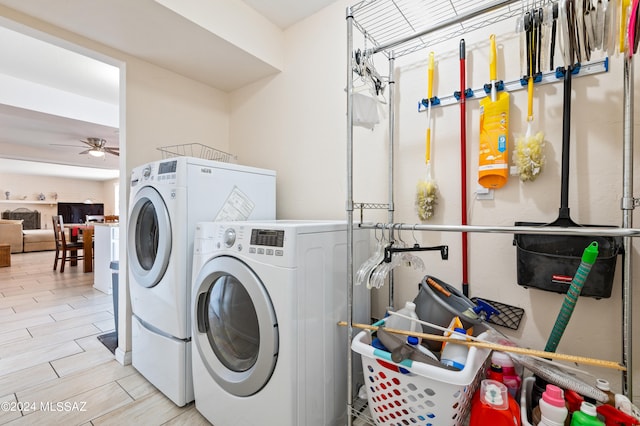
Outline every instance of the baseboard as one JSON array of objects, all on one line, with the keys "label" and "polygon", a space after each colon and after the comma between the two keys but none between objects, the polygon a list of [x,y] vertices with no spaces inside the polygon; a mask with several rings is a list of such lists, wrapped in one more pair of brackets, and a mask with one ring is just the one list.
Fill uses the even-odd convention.
[{"label": "baseboard", "polygon": [[132,363],[132,352],[130,351],[126,352],[122,350],[118,347],[115,352],[115,357],[116,361],[117,361],[124,366],[129,365]]}]

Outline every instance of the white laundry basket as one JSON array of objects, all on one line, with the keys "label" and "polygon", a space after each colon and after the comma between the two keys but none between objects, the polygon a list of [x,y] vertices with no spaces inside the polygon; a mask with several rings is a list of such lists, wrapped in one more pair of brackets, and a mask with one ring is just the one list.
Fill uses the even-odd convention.
[{"label": "white laundry basket", "polygon": [[469,411],[472,397],[485,373],[485,365],[491,350],[470,347],[464,370],[453,371],[419,362],[408,360],[398,363],[392,362],[390,353],[371,346],[371,331],[362,331],[354,337],[351,348],[361,355],[366,389],[370,411],[377,424],[402,426],[407,425],[439,426],[452,425],[459,426],[463,424]]}]

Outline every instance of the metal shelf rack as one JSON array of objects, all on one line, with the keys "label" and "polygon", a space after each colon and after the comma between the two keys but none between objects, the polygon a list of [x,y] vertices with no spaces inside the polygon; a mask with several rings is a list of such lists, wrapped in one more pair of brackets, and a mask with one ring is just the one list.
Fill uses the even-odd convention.
[{"label": "metal shelf rack", "polygon": [[517,16],[522,10],[521,2],[514,0],[489,1],[485,0],[449,0],[445,1],[429,0],[365,0],[353,5],[350,9],[353,24],[367,39],[373,47],[371,53],[383,52],[388,57],[392,55],[396,58],[415,52],[441,42],[500,21]]},{"label": "metal shelf rack", "polygon": [[[394,223],[394,196],[393,183],[395,108],[389,107],[388,152],[389,198],[386,204],[355,203],[353,199],[353,110],[354,76],[356,61],[353,43],[354,28],[364,36],[365,49],[357,53],[369,56],[380,53],[387,57],[389,65],[388,82],[388,101],[390,106],[395,104],[394,59],[415,52],[440,42],[518,15],[522,12],[522,2],[517,0],[446,0],[363,0],[346,9],[347,31],[347,196],[346,204],[347,220],[347,290],[348,342],[353,340],[352,314],[353,300],[353,235],[354,223],[354,209],[360,209],[360,226],[372,228],[378,226],[362,224],[363,209],[372,208],[387,208],[389,226],[415,231],[502,233],[544,233],[560,235],[580,235],[580,228],[532,228],[525,227],[422,225],[389,225]],[[640,236],[640,229],[632,229],[632,213],[637,203],[633,195],[633,62],[631,58],[625,58],[624,66],[623,137],[623,194],[621,202],[622,228],[588,228],[589,235],[622,236],[624,249],[622,273],[623,297],[622,363],[627,369],[622,373],[623,393],[632,399],[632,324],[631,315],[632,301],[631,282],[632,268],[630,256],[632,252],[632,238]],[[361,422],[371,422],[371,418],[364,418],[360,401],[354,400],[352,351],[349,346],[348,356],[347,400],[348,426],[353,425],[354,415]],[[393,278],[391,275],[389,284],[391,299],[393,294]]]}]

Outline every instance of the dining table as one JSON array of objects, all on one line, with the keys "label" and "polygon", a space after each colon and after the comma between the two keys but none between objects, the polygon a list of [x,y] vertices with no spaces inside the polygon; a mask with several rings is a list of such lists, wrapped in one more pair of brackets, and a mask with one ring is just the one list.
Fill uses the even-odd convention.
[{"label": "dining table", "polygon": [[[93,272],[93,241],[94,225],[88,224],[65,224],[64,226],[69,229],[70,241],[75,242],[79,241],[80,234],[82,234],[83,248],[83,272],[87,273],[89,272]],[[71,265],[76,266],[78,261],[72,257],[71,261]]]}]

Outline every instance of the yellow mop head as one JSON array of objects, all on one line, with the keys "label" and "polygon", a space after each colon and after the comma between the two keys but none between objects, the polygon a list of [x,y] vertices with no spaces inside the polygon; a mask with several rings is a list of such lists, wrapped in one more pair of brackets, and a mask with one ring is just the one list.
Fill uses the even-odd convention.
[{"label": "yellow mop head", "polygon": [[418,216],[421,221],[425,221],[431,218],[434,213],[434,207],[437,203],[437,184],[432,180],[420,180],[417,185],[416,190],[416,199],[415,203],[417,208]]},{"label": "yellow mop head", "polygon": [[545,142],[543,132],[539,132],[532,136],[518,136],[514,153],[514,161],[517,167],[520,180],[524,182],[535,180],[542,170],[545,162],[544,149]]}]

